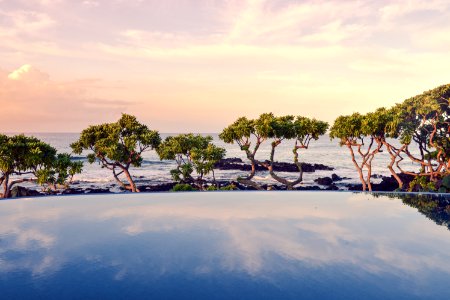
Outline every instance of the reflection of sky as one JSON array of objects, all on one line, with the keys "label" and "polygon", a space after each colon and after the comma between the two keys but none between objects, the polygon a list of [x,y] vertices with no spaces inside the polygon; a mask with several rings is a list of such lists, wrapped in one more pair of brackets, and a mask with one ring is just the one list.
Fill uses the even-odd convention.
[{"label": "reflection of sky", "polygon": [[206,285],[205,289],[245,290],[256,297],[255,290],[274,296],[287,291],[310,291],[310,297],[319,297],[318,290],[326,294],[337,288],[345,295],[364,292],[368,296],[382,295],[388,291],[390,295],[427,296],[450,291],[448,285],[437,285],[450,274],[450,232],[444,227],[436,225],[412,208],[402,204],[399,199],[390,199],[383,196],[375,199],[371,195],[343,193],[265,193],[234,192],[230,193],[196,193],[100,196],[38,198],[31,200],[4,201],[0,203],[0,288],[8,292],[25,285],[29,290],[57,284],[63,289],[70,290],[71,276],[76,277],[79,284],[93,283],[89,289],[101,289],[101,284],[115,284],[125,291],[136,290],[148,291],[160,287],[158,294],[167,296],[176,292],[168,287],[177,283],[180,291]]}]

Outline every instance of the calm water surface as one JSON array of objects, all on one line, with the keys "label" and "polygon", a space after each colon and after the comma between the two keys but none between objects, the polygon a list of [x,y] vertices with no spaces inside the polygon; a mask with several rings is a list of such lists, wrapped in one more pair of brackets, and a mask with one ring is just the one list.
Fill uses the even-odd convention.
[{"label": "calm water surface", "polygon": [[449,228],[450,198],[434,198],[430,196],[399,196],[395,198],[385,194],[372,195],[343,192],[206,192],[200,193],[128,194],[54,197],[0,201],[0,299],[131,299],[135,298],[160,299],[387,299],[450,299],[450,233]]}]

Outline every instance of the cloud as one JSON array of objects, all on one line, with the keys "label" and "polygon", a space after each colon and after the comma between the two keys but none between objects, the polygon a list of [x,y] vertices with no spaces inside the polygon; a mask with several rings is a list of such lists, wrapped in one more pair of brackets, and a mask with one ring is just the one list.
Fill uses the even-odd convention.
[{"label": "cloud", "polygon": [[[448,20],[450,16],[450,2],[441,0],[426,1],[418,0],[396,3],[385,1],[206,0],[128,1],[78,1],[24,0],[0,3],[0,56],[4,59],[3,68],[12,69],[25,63],[38,64],[49,70],[56,79],[41,82],[41,91],[45,85],[58,99],[46,110],[58,115],[55,103],[81,103],[72,116],[82,118],[70,131],[77,130],[88,120],[95,120],[92,110],[80,113],[95,103],[112,117],[121,107],[157,125],[162,131],[178,131],[175,122],[186,131],[220,130],[229,122],[243,114],[254,115],[264,111],[280,113],[303,113],[332,122],[338,113],[366,112],[379,106],[389,106],[404,99],[450,81],[450,60],[447,53],[450,46]],[[100,78],[104,88],[93,87],[94,82],[75,82],[77,78]],[[46,122],[41,115],[42,128],[48,131],[56,125],[50,117]],[[44,113],[37,109],[38,114],[25,116],[32,119]],[[20,106],[14,114],[16,121]],[[113,108],[109,112],[107,102]],[[318,110],[316,103],[322,103]]]},{"label": "cloud", "polygon": [[[54,200],[18,200],[2,203],[1,216],[4,224],[0,229],[0,234],[4,237],[0,253],[0,273],[22,270],[45,276],[57,271],[68,261],[74,260],[73,253],[84,253],[75,259],[81,259],[79,266],[85,266],[86,261],[97,266],[115,266],[119,270],[130,270],[128,276],[143,271],[148,275],[160,276],[162,271],[171,272],[196,273],[209,270],[216,272],[241,272],[266,278],[277,272],[285,274],[292,267],[332,268],[338,266],[355,267],[359,270],[378,276],[387,274],[417,280],[437,271],[448,273],[449,268],[448,237],[449,232],[445,226],[438,226],[418,213],[415,208],[405,207],[402,203],[383,196],[376,198],[366,194],[341,193],[332,199],[325,199],[322,194],[308,193],[299,201],[298,193],[285,193],[274,202],[274,194],[259,193],[240,201],[248,193],[215,193],[213,202],[209,193],[180,195],[179,200],[168,194],[153,194],[150,200],[138,195],[118,196],[96,196],[86,210],[86,203],[64,198],[64,205],[55,205]],[[130,242],[130,235],[134,241],[144,241],[135,245],[143,256],[135,260],[130,256],[124,258],[120,251],[98,251],[99,247],[91,247],[97,243],[104,245]],[[179,247],[186,241],[186,256],[195,255],[195,264],[181,264],[175,257],[180,257]],[[15,255],[12,259],[8,253],[20,253],[33,250],[33,256]],[[141,261],[156,261],[150,271]],[[441,241],[439,245],[425,242],[430,238]],[[89,231],[94,223],[101,231]],[[73,234],[67,236],[67,229]]]},{"label": "cloud", "polygon": [[49,78],[48,74],[43,73],[37,69],[28,64],[26,64],[10,73],[7,77],[12,80],[30,81],[39,82],[43,81],[47,81]]},{"label": "cloud", "polygon": [[100,122],[109,121],[117,117],[135,103],[123,100],[101,98],[96,95],[100,85],[100,90],[108,88],[98,84],[99,80],[59,81],[52,80],[48,74],[32,66],[27,64],[11,72],[6,76],[0,78],[0,101],[4,115],[0,122],[0,127],[3,132],[11,131],[16,132],[33,128],[37,131],[52,127],[54,131],[73,131],[79,124],[96,121]]}]

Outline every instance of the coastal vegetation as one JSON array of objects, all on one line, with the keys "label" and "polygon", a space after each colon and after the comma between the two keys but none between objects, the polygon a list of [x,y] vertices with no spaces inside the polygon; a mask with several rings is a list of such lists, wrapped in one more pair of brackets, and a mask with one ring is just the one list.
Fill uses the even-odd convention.
[{"label": "coastal vegetation", "polygon": [[[70,145],[75,155],[85,153],[88,163],[98,162],[102,168],[110,170],[117,184],[124,190],[140,192],[130,171],[130,167],[141,167],[143,162],[142,154],[146,151],[155,150],[160,159],[175,162],[175,168],[170,171],[173,182],[164,186],[165,190],[181,191],[196,190],[270,189],[255,180],[256,172],[264,172],[285,189],[292,190],[303,181],[303,172],[314,172],[315,168],[329,169],[325,166],[305,164],[300,159],[301,151],[309,149],[309,144],[327,133],[329,126],[326,122],[302,116],[276,116],[272,113],[265,113],[254,119],[243,116],[222,130],[218,137],[227,144],[237,144],[250,163],[246,164],[239,158],[225,158],[225,149],[214,144],[212,137],[189,133],[169,136],[162,141],[158,131],[149,129],[147,125],[140,123],[135,116],[125,114],[116,122],[90,126],[82,131],[78,140]],[[329,130],[330,138],[339,140],[339,145],[347,148],[364,191],[374,189],[372,169],[377,157],[383,152],[390,156],[386,167],[391,175],[383,186],[393,190],[393,185],[404,191],[426,191],[446,193],[450,192],[450,84],[439,87],[408,99],[389,108],[380,108],[366,114],[356,113],[337,117]],[[59,153],[50,145],[36,138],[22,135],[0,135],[0,181],[2,198],[11,197],[13,188],[22,183],[31,182],[42,186],[44,191],[53,192],[67,189],[75,176],[82,171],[83,163],[76,160],[67,153]],[[216,180],[214,169],[229,170],[233,169],[250,172],[246,175],[232,182],[220,182]],[[292,163],[275,161],[282,143],[292,145]],[[337,189],[331,186],[333,178],[317,178],[316,182]],[[267,157],[260,158],[262,144],[269,146]],[[284,177],[279,172],[296,173],[295,179]],[[338,175],[332,174],[336,180],[343,180]]]},{"label": "coastal vegetation", "polygon": [[[70,145],[74,153],[79,155],[85,150],[92,152],[87,155],[89,163],[99,162],[103,168],[111,170],[116,181],[121,187],[132,192],[139,192],[129,170],[131,166],[140,167],[143,161],[142,154],[145,151],[157,148],[161,141],[158,131],[151,130],[145,125],[138,122],[135,116],[124,114],[117,122],[90,126],[82,131],[79,140]],[[125,175],[125,182],[120,176]]]},{"label": "coastal vegetation", "polygon": [[[372,191],[371,180],[372,161],[376,155],[385,149],[391,158],[390,163],[387,167],[392,175],[397,181],[399,189],[405,189],[404,183],[399,174],[404,174],[414,177],[407,188],[410,192],[421,190],[446,192],[447,188],[445,184],[450,174],[450,84],[439,87],[408,99],[388,109],[381,108],[372,113],[363,115],[356,113],[351,115],[338,117],[331,128],[330,137],[340,139],[340,145],[347,147],[358,174],[364,190]],[[408,170],[403,166],[405,159],[418,167],[415,171]]]},{"label": "coastal vegetation", "polygon": [[176,168],[171,170],[171,174],[173,179],[181,184],[194,184],[199,190],[204,190],[206,182],[204,177],[212,172],[213,180],[213,184],[217,185],[214,174],[214,167],[216,163],[225,157],[225,149],[217,146],[212,143],[213,139],[211,136],[205,136],[190,134],[179,134],[181,135],[167,137],[159,146],[156,150],[161,160],[174,160],[176,163]]},{"label": "coastal vegetation", "polygon": [[[295,117],[291,115],[277,117],[270,113],[264,113],[256,119],[249,119],[245,117],[238,118],[237,120],[222,131],[219,136],[225,143],[231,144],[236,143],[245,154],[251,164],[252,168],[250,174],[243,178],[238,178],[238,182],[248,185],[260,190],[263,188],[253,180],[256,173],[258,165],[266,168],[272,178],[285,186],[290,190],[303,181],[303,173],[302,164],[299,160],[299,149],[308,149],[311,140],[317,140],[320,136],[325,134],[329,125],[325,122],[300,116]],[[293,161],[298,169],[298,177],[294,180],[289,180],[278,175],[274,170],[275,152],[278,146],[285,141],[293,141]],[[263,161],[256,159],[256,154],[261,145],[268,140],[270,140],[271,151],[267,160]]]},{"label": "coastal vegetation", "polygon": [[63,189],[70,184],[75,174],[81,173],[82,169],[82,162],[71,161],[71,156],[66,153],[57,153],[56,149],[34,137],[27,137],[23,135],[16,135],[12,136],[0,135],[0,183],[2,190],[0,197],[5,198],[11,197],[11,191],[15,185],[26,182],[32,182],[41,185],[44,189],[55,191],[59,189]]}]

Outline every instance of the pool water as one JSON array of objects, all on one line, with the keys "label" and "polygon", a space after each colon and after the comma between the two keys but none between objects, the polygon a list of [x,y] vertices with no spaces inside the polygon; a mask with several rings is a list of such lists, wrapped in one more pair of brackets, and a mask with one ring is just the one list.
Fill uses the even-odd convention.
[{"label": "pool water", "polygon": [[0,201],[0,299],[270,299],[450,299],[450,197],[441,196],[402,194],[395,195],[340,192],[189,192],[181,193],[128,194],[48,197]]}]

